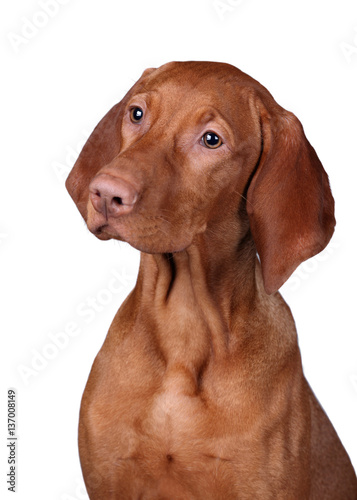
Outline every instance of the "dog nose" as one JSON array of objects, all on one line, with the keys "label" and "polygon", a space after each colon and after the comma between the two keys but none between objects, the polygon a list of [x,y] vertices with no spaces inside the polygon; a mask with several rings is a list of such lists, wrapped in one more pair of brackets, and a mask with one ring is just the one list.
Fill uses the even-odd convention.
[{"label": "dog nose", "polygon": [[134,187],[130,183],[123,179],[107,174],[99,174],[94,178],[89,187],[89,197],[94,208],[97,212],[102,213],[108,220],[108,216],[117,217],[131,212],[137,200],[138,194]]}]

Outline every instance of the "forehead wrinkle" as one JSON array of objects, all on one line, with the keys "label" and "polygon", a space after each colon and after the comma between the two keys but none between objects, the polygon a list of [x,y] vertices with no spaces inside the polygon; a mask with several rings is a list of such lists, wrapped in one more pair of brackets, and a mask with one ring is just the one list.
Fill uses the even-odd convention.
[{"label": "forehead wrinkle", "polygon": [[206,109],[201,111],[198,115],[196,122],[199,125],[205,125],[210,122],[213,121],[218,118],[221,118],[220,114],[216,111],[212,109]]},{"label": "forehead wrinkle", "polygon": [[209,123],[213,122],[213,128],[216,123],[221,128],[219,129],[229,136],[232,141],[234,140],[234,135],[232,132],[232,125],[228,119],[223,115],[223,113],[213,107],[208,108],[207,107],[199,109],[198,114],[196,121],[196,126],[203,127]]},{"label": "forehead wrinkle", "polygon": [[137,99],[142,99],[146,104],[150,104],[150,103],[154,97],[158,92],[157,89],[148,90],[144,89],[144,91],[140,91],[133,94],[130,98],[128,102],[131,104]]}]

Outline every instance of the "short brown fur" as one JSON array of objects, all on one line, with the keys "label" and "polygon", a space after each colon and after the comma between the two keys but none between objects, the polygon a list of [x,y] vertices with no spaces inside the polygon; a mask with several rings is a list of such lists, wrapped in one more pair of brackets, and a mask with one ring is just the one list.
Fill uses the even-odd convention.
[{"label": "short brown fur", "polygon": [[[126,241],[142,252],[137,284],[116,315],[104,343],[95,361],[82,400],[79,429],[80,456],[86,486],[91,500],[111,499],[174,500],[284,499],[289,500],[357,500],[356,473],[332,426],[304,378],[294,322],[290,310],[277,291],[300,263],[325,248],[334,230],[334,205],[327,176],[296,117],[279,106],[263,86],[234,67],[223,63],[184,62],[147,70],[119,104],[102,119],[86,144],[65,184],[92,232],[101,239],[115,238]],[[208,131],[222,137],[222,145],[212,150],[201,140]],[[137,122],[131,114],[139,107],[144,114]]]}]

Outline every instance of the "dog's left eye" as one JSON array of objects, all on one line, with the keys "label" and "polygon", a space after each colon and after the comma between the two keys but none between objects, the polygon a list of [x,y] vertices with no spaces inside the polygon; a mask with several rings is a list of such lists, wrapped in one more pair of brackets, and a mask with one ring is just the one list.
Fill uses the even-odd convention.
[{"label": "dog's left eye", "polygon": [[140,122],[143,117],[144,113],[142,109],[141,108],[136,106],[137,107],[133,107],[130,111],[130,118],[133,123],[137,123]]},{"label": "dog's left eye", "polygon": [[222,145],[222,140],[218,135],[213,132],[207,132],[203,135],[202,140],[203,144],[208,148],[212,149],[216,149]]}]

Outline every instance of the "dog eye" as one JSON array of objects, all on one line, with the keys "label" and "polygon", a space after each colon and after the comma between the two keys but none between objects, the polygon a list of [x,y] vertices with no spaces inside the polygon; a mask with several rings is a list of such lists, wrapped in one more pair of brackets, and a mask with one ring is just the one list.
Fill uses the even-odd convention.
[{"label": "dog eye", "polygon": [[133,107],[130,111],[130,118],[133,123],[137,123],[140,122],[143,117],[144,114],[142,109],[139,107]]},{"label": "dog eye", "polygon": [[215,149],[221,146],[222,144],[222,140],[218,135],[213,132],[207,132],[203,135],[202,139],[203,143],[206,147],[211,149]]}]

